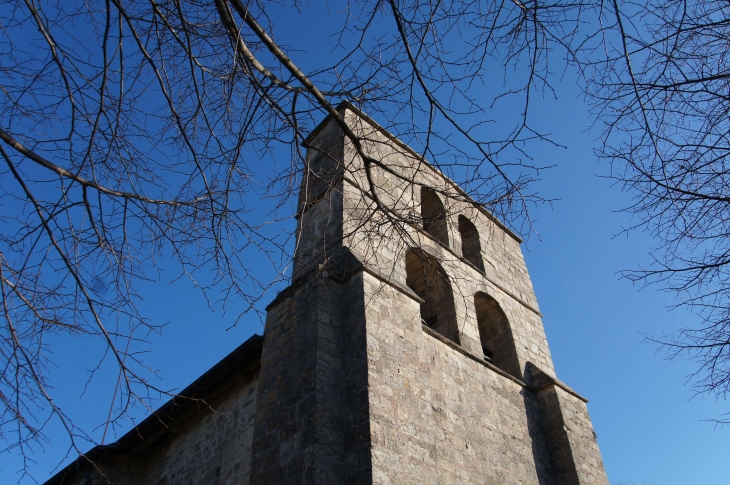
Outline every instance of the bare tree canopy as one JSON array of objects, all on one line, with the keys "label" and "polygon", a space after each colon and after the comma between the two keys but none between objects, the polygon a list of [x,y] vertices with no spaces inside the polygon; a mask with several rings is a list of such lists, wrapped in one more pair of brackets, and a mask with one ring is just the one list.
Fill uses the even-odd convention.
[{"label": "bare tree canopy", "polygon": [[[529,208],[544,201],[532,184],[543,167],[531,158],[533,143],[555,143],[531,126],[531,100],[551,93],[551,83],[564,81],[565,66],[573,62],[589,80],[588,93],[606,129],[601,155],[614,162],[614,173],[638,198],[633,209],[661,240],[659,270],[635,275],[666,280],[669,288],[690,294],[689,303],[706,309],[708,328],[682,334],[699,350],[704,389],[727,391],[729,371],[725,269],[725,155],[727,148],[727,6],[720,2],[662,2],[619,5],[615,2],[405,2],[395,0],[328,4],[332,17],[331,55],[313,59],[296,44],[307,31],[279,29],[276,20],[284,14],[304,16],[311,7],[301,4],[230,1],[52,2],[5,1],[0,12],[0,107],[1,204],[0,265],[2,307],[0,399],[5,446],[23,451],[43,440],[42,429],[50,418],[64,423],[75,449],[90,437],[56,406],[46,371],[51,356],[48,335],[88,335],[119,368],[122,403],[110,420],[124,419],[130,406],[148,406],[155,391],[139,352],[146,334],[158,326],[138,310],[139,284],[162,279],[162,269],[171,267],[196,284],[213,306],[235,303],[237,312],[250,312],[270,284],[252,271],[249,258],[265,256],[284,279],[292,243],[276,223],[295,214],[297,190],[307,167],[300,143],[325,115],[332,116],[369,166],[386,167],[360,150],[361,141],[336,112],[336,104],[347,100],[380,121],[470,193],[474,199],[523,235],[531,231]],[[412,223],[380,200],[377,184],[369,177],[367,192],[389,223]],[[493,106],[501,106],[504,117],[490,120]],[[286,162],[274,153],[289,153]]]},{"label": "bare tree canopy", "polygon": [[591,74],[589,90],[598,120],[605,127],[598,155],[612,163],[612,176],[635,197],[635,203],[626,210],[636,215],[637,226],[648,229],[659,243],[653,254],[654,265],[625,273],[630,280],[656,283],[679,296],[681,305],[689,306],[703,316],[704,324],[699,328],[684,328],[677,334],[662,338],[650,337],[668,350],[669,358],[688,354],[698,365],[692,381],[695,390],[725,398],[730,388],[730,227],[730,171],[728,156],[730,152],[730,4],[722,1],[683,1],[678,0],[616,3],[606,5],[613,28],[606,32],[605,58],[594,60],[587,66]]},{"label": "bare tree canopy", "polygon": [[[25,448],[42,439],[42,428],[49,418],[61,420],[77,449],[77,438],[90,439],[55,403],[46,372],[50,356],[47,334],[83,334],[91,336],[120,370],[120,394],[125,404],[116,409],[111,421],[125,417],[129,406],[150,404],[150,391],[165,392],[151,385],[137,345],[158,323],[147,320],[137,307],[139,282],[159,280],[162,268],[172,259],[181,274],[191,279],[216,306],[235,301],[242,314],[252,309],[270,282],[259,281],[247,262],[252,255],[267,255],[283,276],[287,236],[270,230],[270,222],[294,214],[292,198],[306,164],[299,144],[324,115],[333,115],[355,147],[361,143],[333,108],[344,99],[391,123],[387,126],[472,192],[474,198],[515,227],[529,228],[527,208],[540,200],[529,184],[540,170],[523,151],[530,142],[547,139],[530,128],[528,110],[532,92],[549,89],[548,51],[572,32],[571,6],[558,5],[534,13],[520,3],[416,3],[384,2],[338,5],[344,12],[332,33],[333,56],[313,60],[287,44],[299,37],[278,32],[274,19],[293,5],[217,1],[213,2],[42,2],[28,1],[6,2],[2,9],[2,117],[1,132],[3,227],[0,251],[3,324],[1,346],[5,368],[0,380],[4,433],[7,446]],[[486,120],[485,109],[503,98],[517,98],[517,111],[497,129]],[[392,223],[401,217],[380,201],[377,188],[370,178],[368,192]],[[272,152],[288,146],[290,160],[271,169]],[[272,197],[268,219],[251,201]],[[381,162],[366,157],[367,166]]]}]

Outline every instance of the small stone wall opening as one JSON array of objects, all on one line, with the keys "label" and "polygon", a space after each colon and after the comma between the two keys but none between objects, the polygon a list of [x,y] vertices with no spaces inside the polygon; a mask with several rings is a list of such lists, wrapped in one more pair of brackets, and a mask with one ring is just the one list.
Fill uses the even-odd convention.
[{"label": "small stone wall opening", "polygon": [[458,216],[458,223],[459,231],[461,236],[462,254],[464,258],[478,268],[481,272],[485,272],[484,268],[480,244],[479,234],[474,224],[469,219],[462,215]]},{"label": "small stone wall opening", "polygon": [[449,245],[448,230],[444,206],[439,196],[432,190],[426,187],[421,187],[421,213],[423,224],[423,229],[430,234],[436,239],[448,247]]},{"label": "small stone wall opening", "polygon": [[477,319],[481,343],[485,359],[501,369],[517,378],[522,379],[514,340],[510,325],[506,315],[494,298],[482,292],[477,292],[474,298]]},{"label": "small stone wall opening", "polygon": [[460,342],[452,289],[445,272],[437,260],[431,256],[418,249],[409,249],[406,254],[406,272],[407,276],[406,283],[425,302],[421,304],[421,319],[423,323],[438,333],[458,344]]}]

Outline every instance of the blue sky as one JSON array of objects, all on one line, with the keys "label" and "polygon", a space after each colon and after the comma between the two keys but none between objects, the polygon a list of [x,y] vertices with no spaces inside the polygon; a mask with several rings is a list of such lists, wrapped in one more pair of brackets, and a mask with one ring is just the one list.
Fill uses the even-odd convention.
[{"label": "blue sky", "polygon": [[[598,163],[592,151],[597,134],[585,131],[590,122],[579,91],[567,75],[564,82],[556,86],[558,99],[539,100],[533,109],[534,121],[568,149],[544,145],[533,153],[540,163],[556,167],[543,173],[536,187],[545,197],[559,199],[551,205],[535,208],[532,214],[538,234],[531,235],[523,248],[542,313],[558,377],[590,400],[589,407],[611,484],[726,484],[730,475],[730,428],[717,428],[709,421],[730,409],[730,405],[707,396],[694,397],[685,384],[693,365],[685,361],[666,362],[653,345],[644,342],[643,334],[658,336],[699,320],[684,309],[669,311],[676,298],[655,288],[642,288],[620,278],[618,272],[647,262],[652,241],[646,233],[619,234],[631,221],[628,215],[617,211],[629,203],[629,198],[604,177],[609,168]],[[165,275],[162,282],[146,287],[142,310],[158,323],[169,322],[160,335],[152,335],[146,362],[160,373],[158,384],[167,389],[182,389],[254,333],[263,333],[263,323],[256,314],[248,314],[233,328],[228,329],[237,315],[234,307],[225,315],[216,307],[211,308],[186,280],[170,283],[176,274]],[[96,357],[87,342],[80,339],[57,341],[55,378],[59,405],[77,415],[79,424],[100,439],[103,429],[96,427],[106,416],[114,382],[114,372],[106,372],[111,380],[97,379],[84,391],[84,381],[68,377],[85,373]],[[68,452],[60,429],[51,425],[48,435],[52,443],[36,451],[30,468],[39,482],[46,480]],[[0,454],[0,482],[16,482],[21,464],[16,454]],[[323,46],[322,39],[311,35],[293,59],[302,65]],[[259,268],[263,279],[274,274],[253,258],[250,266]],[[108,432],[112,440],[129,430],[128,426]],[[262,308],[274,295],[264,296]],[[147,412],[139,408],[136,415],[143,417]]]},{"label": "blue sky", "polygon": [[560,87],[559,100],[543,111],[549,117],[555,116],[552,123],[569,146],[568,150],[546,149],[545,159],[554,161],[557,167],[543,174],[543,188],[560,199],[551,210],[546,208],[536,211],[540,238],[531,238],[523,249],[544,319],[544,323],[559,378],[590,399],[589,408],[611,483],[692,484],[726,484],[730,475],[730,427],[716,429],[711,420],[728,410],[728,403],[709,396],[694,397],[685,385],[687,376],[695,368],[687,361],[666,361],[642,335],[659,336],[699,321],[696,316],[683,309],[668,310],[677,301],[675,295],[661,292],[655,287],[643,288],[620,278],[617,272],[647,263],[652,241],[646,233],[619,234],[631,221],[627,214],[616,212],[627,205],[630,200],[606,179],[607,167],[598,164],[592,152],[593,136],[585,131],[588,111],[569,84]]}]

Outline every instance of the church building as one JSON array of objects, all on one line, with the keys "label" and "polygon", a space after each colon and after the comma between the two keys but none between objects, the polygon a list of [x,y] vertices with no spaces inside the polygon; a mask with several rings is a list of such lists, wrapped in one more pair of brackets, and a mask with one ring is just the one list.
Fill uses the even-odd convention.
[{"label": "church building", "polygon": [[47,485],[149,484],[154,485],[435,484],[609,485],[584,397],[557,379],[538,306],[520,246],[522,240],[437,169],[351,104],[338,106],[339,117],[328,116],[305,141],[307,160],[297,209],[298,231],[291,284],[269,304],[263,337],[256,334],[114,444],[98,446],[51,478]]}]

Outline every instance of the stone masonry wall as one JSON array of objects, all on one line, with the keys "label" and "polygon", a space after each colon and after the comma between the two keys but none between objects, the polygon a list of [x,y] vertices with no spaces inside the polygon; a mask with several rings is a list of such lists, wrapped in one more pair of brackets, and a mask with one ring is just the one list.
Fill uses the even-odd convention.
[{"label": "stone masonry wall", "polygon": [[[349,109],[345,114],[348,123],[358,135],[364,138],[363,146],[368,155],[382,162],[384,167],[373,166],[371,176],[377,192],[383,203],[402,215],[420,216],[420,206],[421,186],[429,187],[438,193],[446,209],[449,232],[449,246],[457,255],[462,256],[460,235],[458,229],[458,215],[464,215],[476,226],[479,233],[483,257],[491,268],[487,270],[487,275],[506,290],[537,310],[538,305],[520,247],[520,240],[508,232],[483,210],[477,209],[470,198],[433,166],[417,157],[403,145]],[[343,151],[344,176],[360,189],[370,190],[363,164],[351,143],[345,138]]]},{"label": "stone masonry wall", "polygon": [[365,302],[362,291],[357,291],[357,284],[337,282],[321,273],[311,273],[280,295],[269,307],[262,358],[262,369],[253,442],[251,485],[303,484],[371,483],[370,474],[367,381],[363,309]]},{"label": "stone masonry wall", "polygon": [[[90,485],[199,485],[248,485],[255,402],[258,380],[254,380],[246,384],[236,385],[217,402],[210,403],[214,411],[202,404],[194,417],[188,419],[181,425],[171,425],[174,432],[154,443],[154,452],[144,448],[133,450],[132,454],[108,455],[95,463],[96,468],[86,467],[91,481]],[[63,484],[84,485],[84,476],[76,475],[72,480]]]},{"label": "stone masonry wall", "polygon": [[251,383],[236,388],[221,402],[214,405],[215,412],[206,411],[187,421],[177,437],[170,442],[168,446],[150,459],[145,478],[145,483],[153,485],[248,485],[249,477],[253,426],[258,379],[254,379]]},{"label": "stone masonry wall", "polygon": [[[409,225],[396,228],[379,219],[381,214],[367,215],[372,209],[372,203],[355,187],[345,182],[343,189],[343,225],[345,233],[345,246],[364,264],[381,274],[384,278],[406,286],[406,252],[409,247],[417,247],[438,260],[446,272],[452,285],[461,345],[476,355],[480,355],[481,347],[474,303],[474,294],[480,291],[486,293],[495,299],[506,314],[511,325],[520,366],[523,372],[528,361],[533,362],[546,372],[555,373],[541,318],[536,308],[506,291],[510,277],[505,276],[495,280],[490,278],[472,265],[423,231]],[[517,253],[512,255],[513,260],[518,256],[523,261],[519,246],[515,246]],[[494,244],[489,244],[483,254],[493,253]],[[524,373],[523,378],[529,380],[529,373]]]},{"label": "stone masonry wall", "polygon": [[458,351],[423,330],[420,323],[418,302],[369,275],[364,273],[368,352],[368,379],[370,390],[370,424],[372,435],[373,483],[382,484],[420,483],[425,484],[554,484],[551,467],[536,397],[519,384]]},{"label": "stone masonry wall", "polygon": [[309,141],[307,148],[305,170],[305,175],[302,179],[298,200],[297,214],[299,214],[318,201],[321,197],[325,193],[341,179],[344,171],[342,161],[343,136],[338,126],[333,123],[329,123],[316,133],[316,137]]},{"label": "stone masonry wall", "polygon": [[316,270],[322,265],[328,265],[341,258],[342,240],[342,181],[334,189],[330,191],[316,204],[300,215],[297,233],[297,241],[294,259],[293,279],[297,279],[310,271]]},{"label": "stone masonry wall", "polygon": [[569,485],[589,484],[594,485],[609,485],[604,469],[601,456],[585,402],[556,385],[550,385],[538,392],[538,400],[546,428],[546,433],[549,438],[551,459],[558,483]]},{"label": "stone masonry wall", "polygon": [[342,196],[341,191],[342,177],[344,170],[341,162],[343,138],[336,124],[330,123],[319,131],[316,138],[310,142],[306,155],[305,175],[302,179],[298,201],[297,214],[298,219],[296,252],[294,258],[293,278],[295,279],[338,255],[337,250],[341,246],[342,234]]},{"label": "stone masonry wall", "polygon": [[[145,471],[144,460],[127,457],[114,457],[108,461],[100,462],[95,462],[95,468],[86,470],[89,476],[90,481],[89,485],[106,485],[110,484],[121,485],[145,485],[144,476]],[[61,479],[62,485],[86,485],[85,479],[86,478],[76,473],[72,478]]]},{"label": "stone masonry wall", "polygon": [[[473,299],[474,292],[483,291],[496,299],[507,315],[512,326],[520,367],[524,370],[528,361],[533,362],[546,372],[554,375],[554,368],[536,299],[521,251],[519,240],[501,227],[485,212],[476,208],[467,196],[430,165],[418,159],[406,149],[351,111],[346,111],[346,119],[356,132],[366,139],[363,145],[370,156],[383,161],[387,168],[372,167],[372,178],[381,201],[409,223],[393,224],[384,214],[374,211],[375,203],[362,191],[369,188],[362,164],[351,144],[345,139],[343,160],[345,171],[342,193],[344,244],[356,258],[386,278],[406,285],[405,252],[410,247],[418,247],[439,260],[452,280],[462,346],[478,356],[481,347]],[[442,244],[419,226],[420,184],[433,187],[445,206],[449,233],[448,244]],[[463,257],[458,222],[460,214],[474,223],[479,235],[485,272],[481,271]],[[523,379],[530,379],[529,373],[523,373]]]}]

